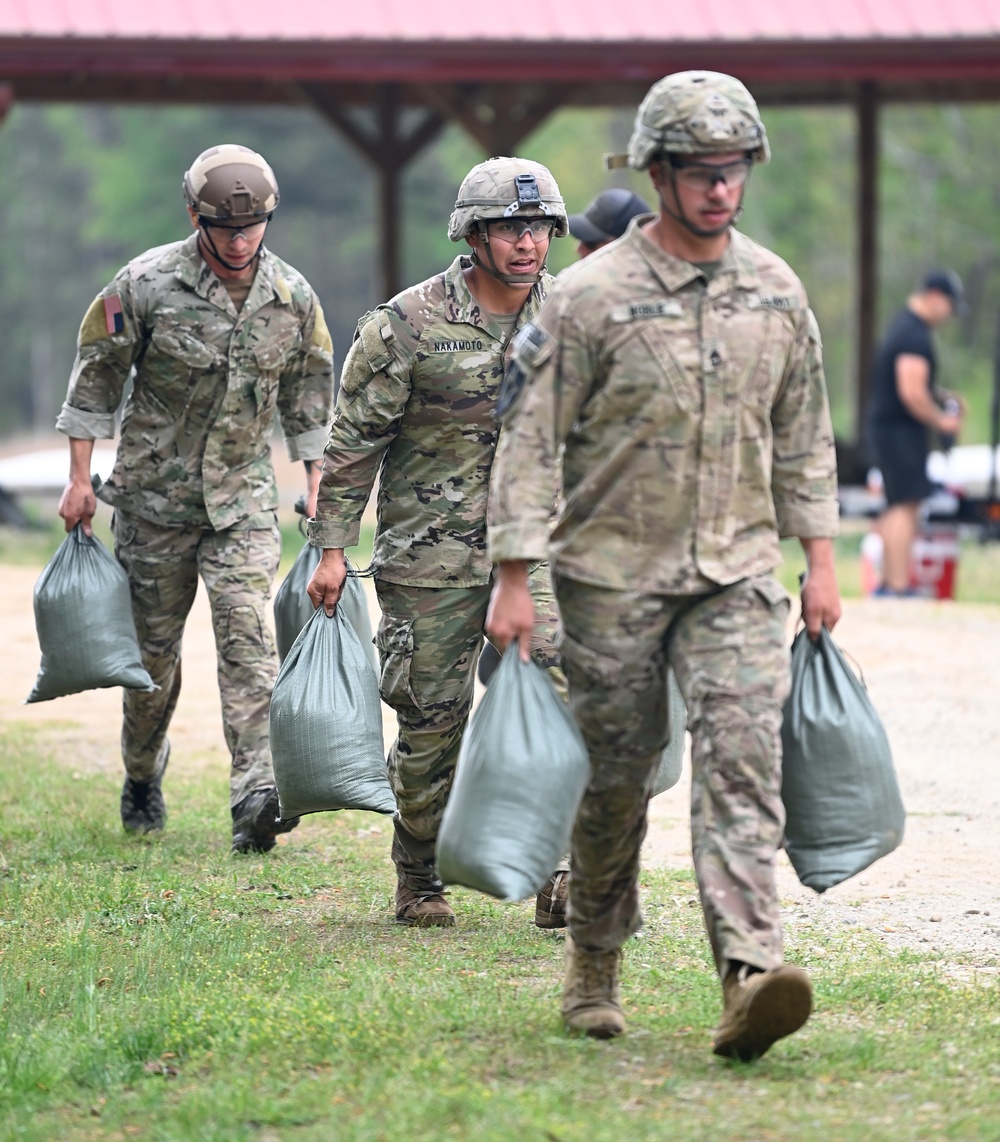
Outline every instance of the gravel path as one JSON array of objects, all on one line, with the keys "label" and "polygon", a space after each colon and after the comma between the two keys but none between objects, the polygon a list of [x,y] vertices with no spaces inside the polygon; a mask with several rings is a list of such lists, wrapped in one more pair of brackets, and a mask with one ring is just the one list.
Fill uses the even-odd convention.
[{"label": "gravel path", "polygon": [[[790,930],[799,918],[828,925],[861,924],[879,934],[889,946],[942,952],[958,971],[997,966],[1000,933],[1000,608],[914,600],[848,600],[835,638],[862,667],[869,690],[887,728],[908,814],[905,840],[898,850],[860,875],[820,896],[801,886],[782,855],[778,881]],[[63,747],[67,765],[77,771],[105,771],[118,782],[119,691],[97,691],[30,706],[20,704],[32,687],[39,660],[30,596],[38,573],[34,568],[0,566],[0,608],[5,652],[0,658],[0,722],[42,725]],[[205,596],[200,590],[185,638],[185,684],[172,730],[172,773],[226,763],[215,677],[215,658]],[[654,800],[644,858],[647,865],[690,867],[688,821],[689,767],[679,786]],[[391,713],[386,712],[386,738],[393,732]]]}]

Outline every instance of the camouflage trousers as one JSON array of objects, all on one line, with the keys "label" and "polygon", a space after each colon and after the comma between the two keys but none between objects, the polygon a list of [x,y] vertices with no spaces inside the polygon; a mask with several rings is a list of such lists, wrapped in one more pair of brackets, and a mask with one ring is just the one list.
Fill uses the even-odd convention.
[{"label": "camouflage trousers", "polygon": [[[450,791],[462,738],[473,703],[476,667],[484,635],[484,625],[492,586],[449,588],[412,587],[375,580],[382,616],[376,636],[381,665],[380,696],[397,714],[398,735],[388,754],[389,777],[397,800],[399,820],[417,879],[433,866],[434,844]],[[538,616],[532,651],[534,659],[550,670],[562,692],[566,692],[555,647],[558,622],[546,565],[532,569],[529,580]]]},{"label": "camouflage trousers", "polygon": [[666,666],[672,665],[685,700],[692,739],[691,829],[693,857],[705,923],[718,969],[723,979],[732,959],[767,970],[781,963],[782,932],[774,882],[774,860],[783,837],[784,813],[780,792],[782,706],[789,690],[789,652],[785,641],[789,595],[771,575],[748,579],[709,595],[678,597],[609,590],[555,576],[555,590],[562,622],[561,651],[572,706],[590,751],[592,776],[574,827],[571,854],[573,874],[569,886],[569,929],[576,943],[593,951],[614,950],[642,926],[638,884],[640,848],[646,829],[649,777],[668,738]]},{"label": "camouflage trousers", "polygon": [[265,607],[279,562],[281,541],[277,523],[267,529],[229,529],[217,532],[201,526],[162,527],[118,509],[114,518],[115,552],[129,579],[133,614],[143,663],[159,689],[149,693],[125,689],[122,750],[125,767],[132,779],[145,782],[162,775],[169,754],[168,729],[181,689],[181,643],[185,623],[194,601],[200,574],[209,598],[217,655],[217,670],[225,738],[231,754],[230,801],[233,806],[255,789],[274,784],[269,741],[269,703],[278,667],[274,641],[267,622]]}]

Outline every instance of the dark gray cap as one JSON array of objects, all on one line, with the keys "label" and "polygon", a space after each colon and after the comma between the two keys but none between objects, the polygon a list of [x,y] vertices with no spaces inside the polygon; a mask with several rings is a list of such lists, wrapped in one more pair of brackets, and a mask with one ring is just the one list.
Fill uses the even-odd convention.
[{"label": "dark gray cap", "polygon": [[956,313],[963,312],[965,305],[965,294],[962,281],[955,271],[948,269],[937,269],[926,274],[922,280],[921,285],[922,290],[935,290],[943,294],[951,299],[953,309]]},{"label": "dark gray cap", "polygon": [[589,245],[597,244],[621,237],[632,218],[640,214],[649,213],[650,208],[638,194],[623,188],[613,188],[601,192],[586,208],[583,213],[569,215],[569,231],[572,236]]}]

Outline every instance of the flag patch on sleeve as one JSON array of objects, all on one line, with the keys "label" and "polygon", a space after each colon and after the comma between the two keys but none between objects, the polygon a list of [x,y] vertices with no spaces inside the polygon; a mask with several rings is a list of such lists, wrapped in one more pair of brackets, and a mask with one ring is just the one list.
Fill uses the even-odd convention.
[{"label": "flag patch on sleeve", "polygon": [[106,330],[108,334],[121,333],[124,328],[124,321],[120,299],[116,293],[103,298]]}]

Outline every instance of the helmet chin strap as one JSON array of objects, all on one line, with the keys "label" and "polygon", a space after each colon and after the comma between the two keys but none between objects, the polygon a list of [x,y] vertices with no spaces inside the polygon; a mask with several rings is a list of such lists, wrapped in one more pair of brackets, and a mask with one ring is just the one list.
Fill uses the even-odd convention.
[{"label": "helmet chin strap", "polygon": [[[199,225],[197,233],[199,245],[204,244],[219,263],[227,269],[234,272],[239,272],[248,268],[259,258],[263,243],[263,239],[254,254],[243,263],[238,265],[228,262],[221,256],[215,243],[211,236],[210,228]],[[269,222],[270,218],[265,221]]]},{"label": "helmet chin strap", "polygon": [[482,237],[486,251],[489,265],[484,264],[478,256],[475,247],[471,253],[471,260],[485,272],[508,285],[536,284],[540,280],[546,269],[545,261],[537,272],[520,274],[504,274],[497,268],[489,241],[488,235],[484,230],[479,232]]},{"label": "helmet chin strap", "polygon": [[[743,212],[743,199],[749,178],[749,173],[742,187],[739,201],[731,219],[722,226],[710,229],[697,226],[687,218],[682,209],[675,211],[667,205],[662,192],[658,192],[661,209],[695,236],[702,238],[718,237],[738,222]],[[680,198],[677,190],[676,175],[671,167],[670,174],[671,185],[673,189],[675,201],[679,204]]]}]

